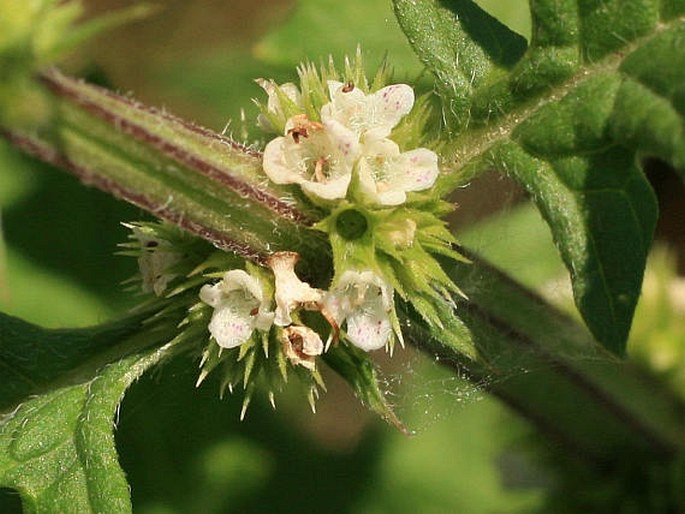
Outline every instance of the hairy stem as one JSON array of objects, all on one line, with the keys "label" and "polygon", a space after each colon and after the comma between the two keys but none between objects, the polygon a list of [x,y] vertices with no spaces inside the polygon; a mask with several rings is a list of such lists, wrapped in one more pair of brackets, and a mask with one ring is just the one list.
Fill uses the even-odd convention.
[{"label": "hairy stem", "polygon": [[262,174],[260,153],[222,136],[103,89],[92,86],[53,71],[42,76],[40,80],[53,95],[55,111],[47,129],[28,134],[3,130],[2,134],[11,142],[25,151],[72,173],[84,182],[132,203],[160,218],[172,222],[226,250],[234,252],[259,263],[272,251],[289,249],[296,245],[313,261],[328,258],[328,252],[321,253],[323,236],[309,227],[319,218],[319,213],[298,204],[290,190],[270,185]]}]

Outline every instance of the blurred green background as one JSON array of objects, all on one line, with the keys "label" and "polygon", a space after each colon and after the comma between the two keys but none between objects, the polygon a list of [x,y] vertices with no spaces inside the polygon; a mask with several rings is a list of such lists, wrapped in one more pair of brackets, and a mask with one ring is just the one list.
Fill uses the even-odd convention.
[{"label": "blurred green background", "polygon": [[[209,379],[196,390],[197,363],[180,359],[146,376],[129,391],[117,419],[117,438],[122,464],[131,482],[135,512],[143,514],[304,512],[397,513],[520,513],[533,511],[540,504],[543,487],[555,478],[544,475],[526,455],[529,427],[481,390],[442,368],[440,364],[407,348],[391,359],[378,357],[400,417],[417,433],[408,439],[364,411],[342,381],[327,373],[328,388],[314,416],[294,383],[273,412],[264,398],[255,398],[244,422],[238,422],[241,397],[218,399],[218,384]],[[350,54],[361,43],[371,69],[388,53],[399,81],[415,82],[423,71],[398,28],[388,0],[230,0],[166,0],[154,16],[102,35],[63,65],[67,70],[203,125],[251,141],[255,136],[253,99],[262,93],[252,80],[261,76],[283,81],[295,79],[295,65],[306,58],[313,61]],[[147,219],[145,213],[78,184],[72,177],[20,156],[0,140],[0,202],[5,245],[0,251],[0,309],[48,327],[83,326],[110,319],[137,302],[120,284],[135,272],[135,260],[114,255],[116,245],[127,237],[120,221]],[[512,183],[500,177],[484,177],[453,197],[459,206],[454,222],[459,238],[533,287],[542,287],[565,303],[569,297],[561,266],[546,228]],[[518,0],[483,0],[480,4],[528,38],[530,22],[526,3]],[[85,0],[90,16],[134,2]],[[0,513],[16,510],[16,494],[0,493]],[[419,83],[430,88],[426,76]]]}]

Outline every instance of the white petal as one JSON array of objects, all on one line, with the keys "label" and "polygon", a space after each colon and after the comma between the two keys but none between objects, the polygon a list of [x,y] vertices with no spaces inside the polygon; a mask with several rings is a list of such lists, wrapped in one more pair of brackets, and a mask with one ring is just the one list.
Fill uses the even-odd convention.
[{"label": "white petal", "polygon": [[253,277],[243,270],[238,269],[226,272],[221,283],[223,291],[227,293],[232,291],[241,290],[261,304],[263,301],[263,293],[259,282]]},{"label": "white petal", "polygon": [[[283,84],[279,86],[272,80],[256,79],[256,83],[268,94],[267,107],[267,111],[273,116],[285,119],[286,115],[281,100],[276,91],[279,87],[281,92],[298,106],[302,107],[301,94],[298,88],[294,84],[290,83]],[[257,121],[257,125],[263,130],[267,132],[271,132],[276,130],[269,119],[264,113],[259,113]]]},{"label": "white petal", "polygon": [[211,334],[214,338],[219,346],[226,348],[233,348],[242,344],[249,339],[253,331],[253,326],[250,314],[250,309],[245,310],[243,305],[233,306],[229,302],[225,302],[215,309],[208,327]]},{"label": "white petal", "polygon": [[389,206],[403,204],[406,200],[406,192],[423,190],[432,187],[439,173],[437,154],[423,147],[399,154],[399,146],[387,139],[369,141],[362,146],[364,156],[359,165],[360,189],[370,202]]},{"label": "white petal", "polygon": [[[291,83],[285,83],[280,86],[282,92],[291,100],[298,106],[302,104],[301,99],[301,94],[298,88],[295,84]],[[280,107],[280,101],[279,104]]]},{"label": "white petal", "polygon": [[327,181],[326,183],[309,181],[303,182],[301,185],[304,190],[320,198],[327,200],[332,200],[344,198],[346,196],[348,187],[351,181],[351,172],[335,179]]},{"label": "white petal", "polygon": [[344,85],[344,83],[339,81],[333,80],[328,80],[327,83],[329,94],[329,99],[334,100],[336,96],[336,94]]},{"label": "white petal", "polygon": [[214,308],[216,308],[221,302],[223,298],[222,287],[221,282],[211,285],[204,285],[201,289],[199,295],[201,300],[205,303]]},{"label": "white petal", "polygon": [[432,187],[439,173],[438,162],[438,157],[434,152],[425,148],[419,148],[403,153],[399,158],[397,164],[397,178],[405,191],[415,191],[424,190]]},{"label": "white petal", "polygon": [[414,93],[412,88],[405,84],[395,84],[383,88],[372,95],[370,99],[369,114],[369,118],[367,122],[367,131],[372,132],[375,137],[387,137],[393,129],[403,117],[411,111],[414,103]]},{"label": "white petal", "polygon": [[254,327],[261,331],[268,331],[274,323],[275,313],[267,310],[260,307],[258,312],[256,316],[253,320]]},{"label": "white petal", "polygon": [[265,148],[263,156],[263,168],[266,175],[276,184],[288,184],[299,183],[303,180],[297,169],[291,166],[287,157],[287,152],[296,152],[297,150],[291,147],[289,138],[283,137],[277,137],[268,143]]},{"label": "white petal", "polygon": [[338,287],[335,290],[327,291],[323,299],[323,306],[325,310],[335,321],[338,325],[342,323],[347,315],[346,302],[344,295],[340,291]]},{"label": "white petal", "polygon": [[344,83],[337,81],[328,81],[329,94],[332,102],[322,109],[322,113],[325,109],[339,119],[349,120],[366,108],[367,100],[367,95],[360,89],[352,85],[351,89],[347,90]]},{"label": "white petal", "polygon": [[325,120],[323,125],[330,142],[330,149],[348,166],[357,159],[360,151],[357,134],[345,125],[336,120]]},{"label": "white petal", "polygon": [[401,154],[399,146],[393,141],[386,138],[366,138],[364,143],[361,147],[361,152],[365,157],[370,159],[373,158],[382,157],[387,160],[400,156]]},{"label": "white petal", "polygon": [[403,204],[406,201],[407,197],[406,193],[402,190],[389,190],[380,193],[376,196],[377,201],[380,205],[391,206],[395,206]]},{"label": "white petal", "polygon": [[359,146],[356,134],[340,123],[335,120],[329,120],[323,123],[324,131],[320,134],[316,134],[311,143],[312,145],[319,144],[312,159],[314,162],[319,158],[325,158],[329,166],[325,177],[317,179],[316,174],[312,172],[312,180],[306,180],[300,183],[305,191],[324,199],[330,200],[344,198],[351,180],[353,166],[359,155]]},{"label": "white petal", "polygon": [[266,310],[268,306],[264,304],[263,294],[259,281],[243,270],[231,270],[226,273],[221,281],[216,284],[203,286],[200,291],[200,299],[215,309],[208,327],[212,336],[221,347],[228,348],[233,348],[247,341],[255,328],[262,330],[268,330],[272,323],[274,314]]},{"label": "white petal", "polygon": [[277,88],[296,104],[301,106],[301,93],[295,84],[291,83],[285,83],[279,86],[272,80],[257,79],[254,81],[268,94],[267,106],[267,110],[271,112],[279,115],[283,114],[283,110],[280,99],[277,93]]},{"label": "white petal", "polygon": [[386,292],[376,285],[370,285],[366,290],[361,305],[347,317],[347,336],[352,344],[366,351],[379,349],[386,345],[392,332],[392,328],[389,316],[389,308]]},{"label": "white petal", "polygon": [[337,310],[337,316],[347,318],[347,336],[351,343],[367,352],[381,348],[387,343],[392,331],[392,326],[389,318],[389,314],[392,308],[392,289],[377,275],[370,271],[363,271],[347,270],[341,277],[333,292],[334,298],[329,298],[327,302]]},{"label": "white petal", "polygon": [[[358,167],[359,185],[361,193],[370,203],[381,203],[387,205],[397,205],[403,203],[406,199],[406,195],[402,192],[398,195],[394,193],[393,176],[394,171],[393,167],[395,160],[400,154],[399,145],[388,139],[373,139],[362,145],[362,152],[364,156],[360,161]],[[395,198],[395,203],[389,203],[381,200],[381,194],[390,191]]]},{"label": "white petal", "polygon": [[363,314],[363,315],[356,313],[347,318],[347,336],[352,344],[365,351],[373,351],[384,347],[387,343],[392,332],[392,328],[387,313],[378,311]]}]

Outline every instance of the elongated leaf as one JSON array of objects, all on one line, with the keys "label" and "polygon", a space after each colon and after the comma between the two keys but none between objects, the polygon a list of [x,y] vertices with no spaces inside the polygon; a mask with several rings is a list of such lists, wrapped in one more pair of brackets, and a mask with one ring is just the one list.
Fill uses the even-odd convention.
[{"label": "elongated leaf", "polygon": [[123,473],[118,464],[113,435],[113,418],[118,405],[127,387],[151,366],[174,351],[176,345],[157,346],[159,336],[169,338],[166,330],[153,337],[124,338],[132,331],[140,329],[136,318],[127,326],[123,323],[104,330],[48,331],[4,315],[0,319],[0,363],[3,369],[3,379],[0,386],[0,486],[16,489],[21,495],[25,512],[44,513],[131,512],[129,489]]},{"label": "elongated leaf", "polygon": [[[685,10],[683,4],[637,0],[582,2],[567,0],[531,0],[533,34],[530,46],[507,75],[471,84],[455,93],[443,88],[445,108],[459,101],[466,106],[453,127],[459,130],[468,125],[473,130],[461,133],[452,143],[455,172],[442,178],[441,188],[446,191],[491,168],[511,175],[528,191],[550,226],[554,239],[572,278],[576,304],[595,337],[610,350],[622,355],[636,304],[657,214],[654,196],[639,167],[640,157],[651,156],[661,158],[680,170],[685,170],[685,38],[685,22],[679,17]],[[447,73],[453,82],[463,78],[463,70],[447,70],[438,63],[448,49],[413,45],[442,84]],[[407,18],[402,25],[410,41],[423,22],[413,23]],[[465,26],[455,21],[450,27],[464,38],[469,36]],[[443,41],[458,41],[445,27],[437,31]],[[498,30],[498,24],[492,21],[490,31]],[[487,67],[490,61],[481,57],[481,65]],[[395,0],[396,7],[410,2]],[[444,8],[427,1],[444,14]]]}]

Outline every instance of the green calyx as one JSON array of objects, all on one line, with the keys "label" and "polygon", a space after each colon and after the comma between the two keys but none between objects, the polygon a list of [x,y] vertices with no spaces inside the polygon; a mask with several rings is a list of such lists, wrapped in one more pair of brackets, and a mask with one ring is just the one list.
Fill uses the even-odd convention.
[{"label": "green calyx", "polygon": [[[456,315],[453,309],[452,295],[464,295],[445,272],[438,259],[444,259],[468,262],[456,249],[456,241],[440,217],[449,207],[444,201],[426,201],[402,206],[380,209],[374,209],[347,202],[343,203],[315,227],[327,233],[331,243],[335,270],[334,285],[347,270],[369,270],[376,274],[396,292],[402,302],[412,307],[428,324],[443,327],[449,327],[456,323]],[[473,357],[476,350],[463,344],[455,334],[453,343],[459,346],[465,355]]]},{"label": "green calyx", "polygon": [[344,210],[337,215],[335,219],[335,230],[342,238],[348,241],[353,241],[362,238],[367,232],[369,228],[369,223],[366,216],[359,210],[352,208]]}]

